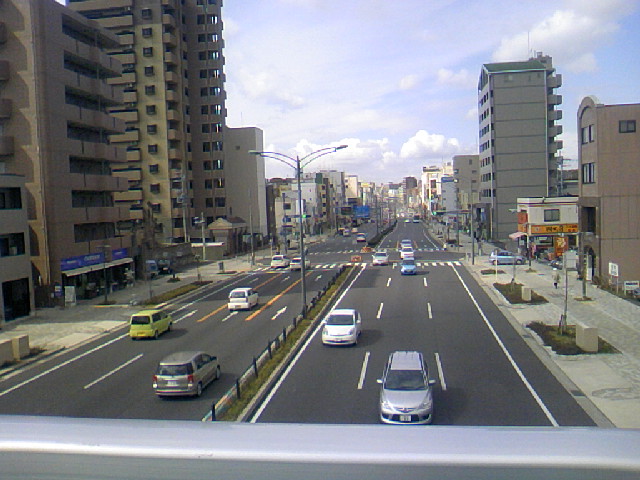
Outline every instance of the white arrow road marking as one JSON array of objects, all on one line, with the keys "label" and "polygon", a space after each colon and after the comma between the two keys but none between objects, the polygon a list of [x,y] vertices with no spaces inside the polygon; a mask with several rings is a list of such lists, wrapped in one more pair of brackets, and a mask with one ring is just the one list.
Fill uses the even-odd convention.
[{"label": "white arrow road marking", "polygon": [[319,281],[322,277],[322,275],[320,275],[316,277],[315,281]]},{"label": "white arrow road marking", "polygon": [[386,286],[389,287],[391,282],[391,277],[389,277],[387,281],[387,282]]},{"label": "white arrow road marking", "polygon": [[380,303],[380,305],[377,314],[376,319],[380,319],[384,303]]},{"label": "white arrow road marking", "polygon": [[275,320],[278,316],[282,315],[287,309],[287,306],[284,307],[277,311],[275,315],[271,318],[271,320]]},{"label": "white arrow road marking", "polygon": [[126,362],[90,383],[83,387],[85,390],[90,388],[96,384],[112,375],[139,359],[144,355],[140,354]]},{"label": "white arrow road marking", "polygon": [[226,317],[222,319],[222,322],[225,322],[231,318],[238,313],[237,311],[233,311]]},{"label": "white arrow road marking", "polygon": [[193,315],[198,311],[196,310],[192,310],[192,311],[185,314],[179,318],[174,321],[173,323],[177,323]]}]

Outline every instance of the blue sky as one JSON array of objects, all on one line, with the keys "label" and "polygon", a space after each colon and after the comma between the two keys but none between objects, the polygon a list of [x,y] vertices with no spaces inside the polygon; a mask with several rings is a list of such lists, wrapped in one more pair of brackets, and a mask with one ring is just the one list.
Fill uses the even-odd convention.
[{"label": "blue sky", "polygon": [[[477,80],[483,62],[526,60],[531,52],[540,51],[552,56],[555,68],[563,77],[562,96],[564,157],[577,158],[576,111],[583,96],[594,95],[604,104],[640,103],[640,0],[530,0],[526,1],[468,0],[235,0],[225,0],[223,10],[226,66],[228,126],[257,126],[264,130],[265,149],[299,156],[329,145],[349,144],[349,148],[324,157],[306,169],[332,168],[358,175],[362,181],[389,182],[411,175],[419,177],[423,165],[437,165],[456,154],[477,153]],[[290,176],[293,171],[280,163],[267,161],[267,176]]]}]

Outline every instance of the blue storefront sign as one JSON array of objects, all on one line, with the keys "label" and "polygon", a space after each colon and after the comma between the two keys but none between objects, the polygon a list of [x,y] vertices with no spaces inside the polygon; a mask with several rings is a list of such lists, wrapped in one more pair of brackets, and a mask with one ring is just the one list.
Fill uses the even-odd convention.
[{"label": "blue storefront sign", "polygon": [[72,270],[78,268],[104,263],[104,253],[100,252],[86,255],[71,257],[66,258],[61,260],[61,271],[65,271]]},{"label": "blue storefront sign", "polygon": [[112,260],[122,259],[128,257],[128,253],[127,248],[123,248],[119,249],[116,249],[112,250]]}]

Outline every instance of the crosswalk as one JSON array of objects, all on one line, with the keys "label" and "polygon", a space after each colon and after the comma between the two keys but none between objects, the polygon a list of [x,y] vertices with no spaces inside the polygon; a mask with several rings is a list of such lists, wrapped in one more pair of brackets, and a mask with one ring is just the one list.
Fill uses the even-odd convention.
[{"label": "crosswalk", "polygon": [[[306,269],[308,270],[319,270],[334,269],[343,266],[360,266],[371,265],[371,262],[343,262],[339,263],[313,264]],[[417,261],[415,265],[419,268],[434,267],[447,267],[460,266],[463,264],[459,261],[429,261],[421,262]],[[255,269],[254,271],[289,271],[287,270],[276,270],[266,266]],[[390,266],[393,268],[400,264],[391,262]],[[386,268],[383,266],[376,266],[376,268]]]},{"label": "crosswalk", "polygon": [[[309,252],[305,255],[309,256],[314,255],[337,254],[357,254],[364,253],[359,249],[345,249],[326,252],[328,251],[314,252]],[[418,248],[413,250],[416,252],[437,252],[446,251],[445,249],[439,248]],[[386,249],[390,252],[396,250],[392,248],[393,249]],[[368,254],[372,254],[374,252],[368,252]]]}]

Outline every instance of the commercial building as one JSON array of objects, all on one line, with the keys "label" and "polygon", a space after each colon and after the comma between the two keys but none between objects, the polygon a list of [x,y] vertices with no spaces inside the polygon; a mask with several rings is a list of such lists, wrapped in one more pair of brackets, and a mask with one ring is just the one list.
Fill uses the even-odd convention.
[{"label": "commercial building", "polygon": [[27,209],[25,179],[21,176],[6,174],[0,174],[0,327],[6,322],[30,314],[34,308],[34,296],[31,271]]},{"label": "commercial building", "polygon": [[519,197],[544,197],[557,195],[557,155],[563,144],[555,138],[562,132],[562,127],[555,122],[562,118],[562,112],[555,107],[562,103],[562,97],[554,92],[562,83],[561,75],[555,75],[551,57],[538,54],[526,61],[484,64],[481,70],[478,87],[479,141],[480,172],[481,236],[494,241],[503,241],[518,228],[516,216],[511,212]]},{"label": "commercial building", "polygon": [[640,280],[640,191],[640,133],[637,128],[640,121],[640,104],[603,105],[593,95],[583,98],[577,113],[579,140],[579,168],[580,172],[579,195],[579,221],[582,238],[581,248],[587,259],[587,278],[603,283],[611,283]]},{"label": "commercial building", "polygon": [[[223,142],[225,118],[224,66],[221,11],[223,0],[70,0],[69,7],[94,20],[118,36],[119,44],[111,50],[112,57],[123,64],[123,76],[110,82],[124,90],[124,104],[111,112],[126,123],[126,132],[111,137],[111,143],[126,148],[128,162],[116,172],[128,181],[128,191],[116,196],[118,204],[131,211],[132,217],[139,220],[153,218],[156,238],[163,243],[177,243],[189,241],[191,235],[201,236],[199,227],[191,224],[192,217],[203,215],[209,224],[229,214],[225,176],[224,146]],[[148,210],[150,215],[145,216],[142,210]]]},{"label": "commercial building", "polygon": [[471,215],[474,215],[473,221],[475,232],[480,218],[477,213],[476,206],[479,200],[479,155],[457,155],[453,157],[453,176],[456,184],[458,208],[461,213],[459,217],[463,227],[466,229],[471,229]]},{"label": "commercial building", "polygon": [[0,68],[0,171],[25,176],[26,203],[29,221],[29,235],[24,241],[30,243],[36,305],[49,305],[63,286],[76,287],[79,295],[95,294],[105,286],[105,269],[108,287],[125,282],[125,272],[131,263],[131,235],[118,227],[129,219],[129,209],[117,206],[114,196],[127,190],[127,180],[112,174],[127,160],[125,150],[109,141],[109,137],[124,131],[125,122],[108,114],[108,110],[122,103],[122,92],[109,82],[121,75],[121,62],[105,52],[119,45],[118,38],[92,21],[52,0],[5,0],[0,3]]}]

